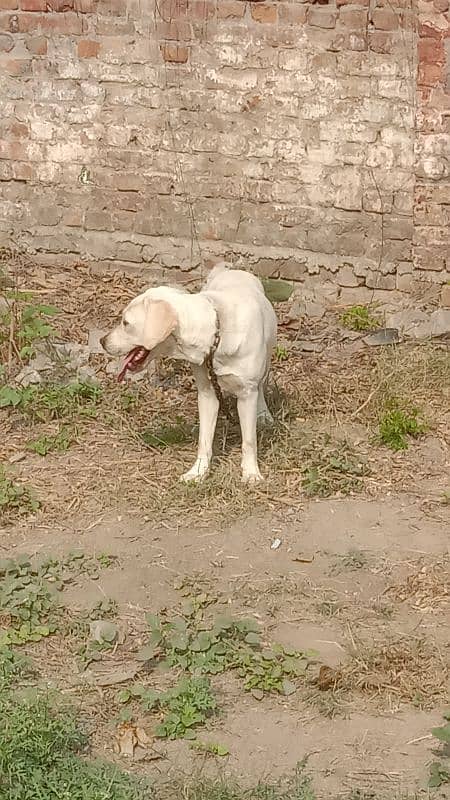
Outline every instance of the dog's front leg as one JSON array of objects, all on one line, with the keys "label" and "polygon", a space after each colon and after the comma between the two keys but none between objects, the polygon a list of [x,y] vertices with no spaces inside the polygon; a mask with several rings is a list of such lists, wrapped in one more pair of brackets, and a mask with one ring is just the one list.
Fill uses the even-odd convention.
[{"label": "dog's front leg", "polygon": [[255,483],[263,479],[258,467],[257,456],[257,437],[256,433],[258,398],[258,389],[238,398],[237,405],[242,437],[242,478],[245,483]]},{"label": "dog's front leg", "polygon": [[206,368],[203,366],[193,366],[193,373],[197,384],[198,396],[199,424],[199,433],[198,452],[197,459],[192,468],[182,476],[182,480],[187,482],[191,481],[200,480],[207,472],[209,468],[212,456],[212,448],[219,407],[219,402],[210,381]]}]

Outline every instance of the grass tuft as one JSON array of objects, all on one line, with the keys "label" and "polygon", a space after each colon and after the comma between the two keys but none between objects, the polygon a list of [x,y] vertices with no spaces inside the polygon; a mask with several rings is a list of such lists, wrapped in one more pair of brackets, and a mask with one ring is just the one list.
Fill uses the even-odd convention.
[{"label": "grass tuft", "polygon": [[373,313],[373,309],[369,306],[361,305],[355,305],[345,310],[340,318],[342,325],[348,329],[360,332],[370,331],[380,327],[381,322],[377,315]]},{"label": "grass tuft", "polygon": [[381,414],[379,420],[379,436],[382,443],[394,451],[404,450],[408,448],[408,437],[417,438],[426,432],[427,426],[421,418],[421,413],[419,409],[407,404],[402,404],[398,399],[392,399],[387,402],[385,410]]}]

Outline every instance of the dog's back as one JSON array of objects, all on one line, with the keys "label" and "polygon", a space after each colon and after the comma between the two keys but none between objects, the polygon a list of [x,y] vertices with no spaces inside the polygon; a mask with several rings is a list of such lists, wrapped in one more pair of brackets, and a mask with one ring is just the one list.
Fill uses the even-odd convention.
[{"label": "dog's back", "polygon": [[225,262],[219,262],[211,271],[201,291],[236,291],[240,293],[243,291],[257,291],[264,294],[264,289],[259,279],[251,273],[241,270],[231,269],[229,265]]}]

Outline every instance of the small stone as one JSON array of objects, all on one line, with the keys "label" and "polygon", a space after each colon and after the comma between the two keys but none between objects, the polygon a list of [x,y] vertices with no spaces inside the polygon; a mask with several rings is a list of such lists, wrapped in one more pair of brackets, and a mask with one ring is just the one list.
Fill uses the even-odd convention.
[{"label": "small stone", "polygon": [[364,343],[370,346],[379,346],[395,344],[399,343],[399,334],[397,328],[385,328],[370,334],[369,334],[363,338]]},{"label": "small stone", "polygon": [[444,309],[440,309],[435,311],[431,314],[431,327],[432,325],[431,335],[434,337],[446,336],[450,335],[450,310]]},{"label": "small stone", "polygon": [[100,340],[105,334],[107,331],[95,328],[89,329],[88,338],[88,347],[91,354],[104,354],[105,352],[100,344]]},{"label": "small stone", "polygon": [[15,379],[16,384],[22,387],[26,387],[32,385],[40,384],[42,382],[42,378],[41,374],[30,366],[26,366],[18,374]]},{"label": "small stone", "polygon": [[93,620],[90,624],[90,634],[91,638],[100,643],[112,643],[118,638],[118,628],[116,624],[107,620]]}]

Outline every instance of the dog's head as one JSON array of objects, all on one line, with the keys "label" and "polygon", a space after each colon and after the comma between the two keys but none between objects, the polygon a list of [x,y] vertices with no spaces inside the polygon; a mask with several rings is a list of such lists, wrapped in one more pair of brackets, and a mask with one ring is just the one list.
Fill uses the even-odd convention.
[{"label": "dog's head", "polygon": [[172,306],[165,300],[154,298],[146,292],[133,299],[124,310],[119,324],[100,340],[101,345],[108,354],[114,356],[126,356],[125,362],[119,378],[123,378],[127,369],[136,370],[142,366],[150,355],[156,355],[155,351],[158,346],[164,343],[177,327],[177,316]]}]

